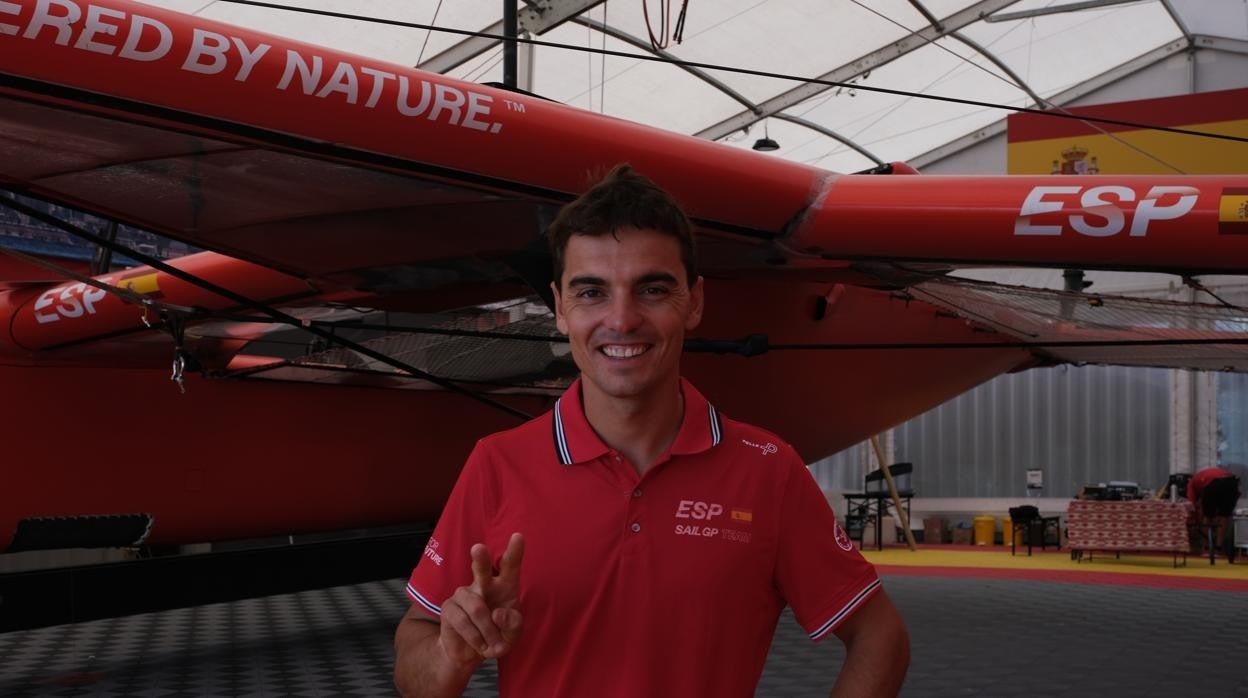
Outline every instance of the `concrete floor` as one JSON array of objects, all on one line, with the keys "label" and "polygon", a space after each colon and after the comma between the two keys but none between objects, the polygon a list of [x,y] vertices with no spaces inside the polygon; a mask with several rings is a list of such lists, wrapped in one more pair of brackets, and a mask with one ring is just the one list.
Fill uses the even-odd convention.
[{"label": "concrete floor", "polygon": [[[912,661],[903,696],[1248,696],[1248,643],[1242,640],[1248,621],[1248,593],[1013,580],[885,575],[885,585],[906,619],[912,636]],[[407,606],[402,580],[386,581],[107,620],[0,634],[0,697],[33,696],[390,696],[393,626]],[[813,645],[787,614],[782,618],[758,692],[760,696],[826,696],[844,654],[837,641]],[[487,664],[477,675],[465,695],[477,697],[496,696],[493,668]]]}]

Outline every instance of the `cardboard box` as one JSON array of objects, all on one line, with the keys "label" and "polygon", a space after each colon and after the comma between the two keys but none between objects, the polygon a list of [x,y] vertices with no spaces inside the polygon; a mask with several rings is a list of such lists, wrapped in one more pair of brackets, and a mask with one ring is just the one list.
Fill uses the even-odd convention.
[{"label": "cardboard box", "polygon": [[972,542],[972,529],[968,527],[969,528],[956,528],[952,529],[952,543],[960,545],[970,545]]},{"label": "cardboard box", "polygon": [[924,518],[923,539],[926,543],[942,543],[946,542],[946,520],[942,517],[928,517]]}]

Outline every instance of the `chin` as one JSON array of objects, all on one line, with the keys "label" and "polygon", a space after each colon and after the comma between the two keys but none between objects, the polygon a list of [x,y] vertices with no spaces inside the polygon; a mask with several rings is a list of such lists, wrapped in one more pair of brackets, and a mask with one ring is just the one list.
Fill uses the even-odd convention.
[{"label": "chin", "polygon": [[610,397],[619,399],[630,398],[634,398],[645,394],[650,386],[645,384],[631,381],[599,381],[594,383],[602,393]]},{"label": "chin", "polygon": [[612,398],[621,399],[633,399],[653,394],[668,382],[664,378],[655,376],[637,376],[633,377],[611,376],[588,378],[600,392]]}]

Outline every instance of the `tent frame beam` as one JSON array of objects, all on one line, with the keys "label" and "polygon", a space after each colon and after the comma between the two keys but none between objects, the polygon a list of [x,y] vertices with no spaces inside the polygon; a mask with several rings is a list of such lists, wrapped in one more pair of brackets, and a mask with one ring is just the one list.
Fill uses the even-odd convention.
[{"label": "tent frame beam", "polygon": [[[982,0],[944,19],[939,26],[929,25],[886,46],[864,55],[818,77],[822,81],[843,83],[888,63],[927,45],[936,39],[961,29],[1005,7],[1015,4],[1019,0]],[[766,117],[801,103],[830,89],[826,84],[805,83],[758,104],[759,111],[745,110],[694,134],[698,137],[716,140],[734,132],[742,130]]]}]

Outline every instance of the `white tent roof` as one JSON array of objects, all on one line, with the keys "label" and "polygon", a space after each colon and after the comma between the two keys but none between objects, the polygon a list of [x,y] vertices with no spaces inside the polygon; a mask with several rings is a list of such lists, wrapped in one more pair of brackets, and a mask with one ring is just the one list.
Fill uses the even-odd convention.
[{"label": "white tent roof", "polygon": [[[666,54],[683,60],[966,99],[1017,107],[1036,105],[1032,97],[1066,99],[1066,91],[1122,67],[1210,46],[1248,54],[1248,2],[1235,0],[689,0],[683,43],[669,45]],[[533,47],[531,90],[559,102],[747,148],[765,131],[782,146],[776,155],[837,171],[857,171],[881,161],[908,160],[1004,117],[1003,110],[715,70],[689,72],[673,65],[549,46]],[[230,0],[147,0],[153,4],[407,65],[443,68],[447,74],[476,81],[502,81],[501,45],[456,34],[244,5]],[[642,6],[646,5],[657,33],[664,3],[545,0],[521,11],[522,25],[543,28],[539,41],[633,53],[652,53]],[[274,0],[279,4],[470,31],[501,32],[501,0]],[[449,60],[473,45],[486,49],[464,60]],[[544,29],[561,10],[574,20]],[[673,24],[681,1],[668,2]]]}]

